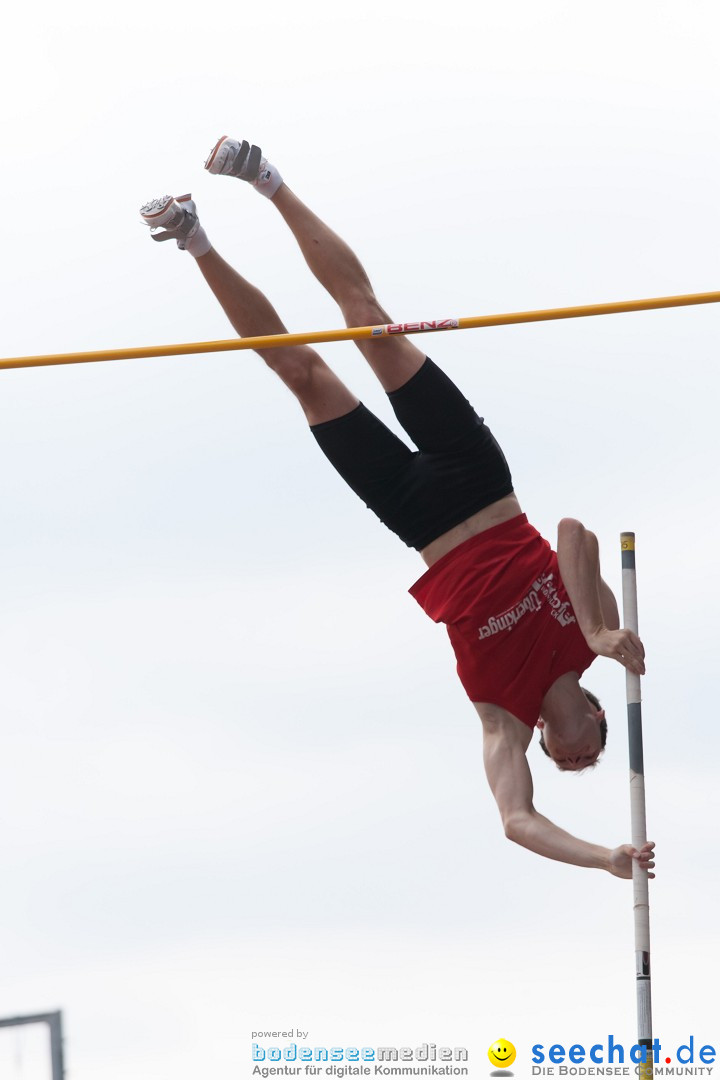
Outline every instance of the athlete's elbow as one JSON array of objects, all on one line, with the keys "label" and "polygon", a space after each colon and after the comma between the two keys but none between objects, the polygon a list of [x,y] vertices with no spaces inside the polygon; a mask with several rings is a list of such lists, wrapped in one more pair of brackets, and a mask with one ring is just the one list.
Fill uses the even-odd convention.
[{"label": "athlete's elbow", "polygon": [[515,843],[523,845],[526,839],[531,820],[532,814],[527,811],[515,811],[503,816],[503,825],[506,838]]},{"label": "athlete's elbow", "polygon": [[598,545],[597,537],[593,532],[585,527],[579,520],[571,518],[562,518],[558,525],[558,552],[596,552]]},{"label": "athlete's elbow", "polygon": [[568,538],[581,538],[589,532],[582,523],[576,519],[568,517],[564,517],[558,524],[558,536]]}]

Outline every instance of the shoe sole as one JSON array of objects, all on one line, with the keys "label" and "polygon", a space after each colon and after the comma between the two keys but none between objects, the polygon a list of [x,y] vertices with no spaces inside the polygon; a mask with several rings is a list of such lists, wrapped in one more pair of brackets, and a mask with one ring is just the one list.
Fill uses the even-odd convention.
[{"label": "shoe sole", "polygon": [[229,137],[224,135],[219,139],[208,158],[204,166],[206,170],[210,170],[211,167],[216,158],[221,146]]},{"label": "shoe sole", "polygon": [[184,195],[175,197],[169,196],[161,207],[151,214],[142,214],[141,216],[146,223],[152,226],[154,222],[165,214],[173,202],[180,204],[191,200],[191,194],[189,193]]},{"label": "shoe sole", "polygon": [[146,213],[141,214],[144,221],[150,224],[165,213],[170,205],[174,201],[172,196],[167,196],[165,202],[157,209],[151,213],[145,214]]}]

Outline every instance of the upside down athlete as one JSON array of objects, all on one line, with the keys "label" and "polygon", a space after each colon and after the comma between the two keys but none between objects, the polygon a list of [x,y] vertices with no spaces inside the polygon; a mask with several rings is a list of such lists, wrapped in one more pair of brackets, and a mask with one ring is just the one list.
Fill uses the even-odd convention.
[{"label": "upside down athlete", "polygon": [[[633,673],[644,673],[644,648],[633,631],[620,629],[616,601],[600,575],[597,539],[577,521],[563,518],[558,527],[557,554],[528,522],[515,495],[506,459],[491,432],[450,379],[404,335],[356,341],[380,382],[399,421],[418,449],[412,450],[365,407],[310,346],[286,346],[258,351],[262,358],[296,396],[318,444],[343,479],[399,538],[419,552],[428,569],[409,591],[433,620],[445,623],[456,655],[458,674],[481,719],[485,770],[509,839],[545,857],[580,866],[600,868],[622,878],[631,878],[633,858],[647,871],[655,867],[652,842],[638,850],[627,844],[613,850],[581,840],[559,828],[534,808],[532,779],[526,756],[535,726],[541,729],[541,747],[562,770],[579,770],[595,764],[605,744],[607,725],[596,698],[581,688],[579,679],[598,654],[613,658]],[[223,136],[204,165],[209,172],[243,179],[274,204],[292,231],[311,271],[337,302],[348,326],[382,325],[393,322],[377,301],[364,269],[348,246],[296,197],[256,146]],[[242,336],[281,334],[287,330],[266,297],[225,262],[209,242],[190,196],[166,197],[145,204],[140,213],[157,241],[172,239],[191,254],[237,333]]]}]

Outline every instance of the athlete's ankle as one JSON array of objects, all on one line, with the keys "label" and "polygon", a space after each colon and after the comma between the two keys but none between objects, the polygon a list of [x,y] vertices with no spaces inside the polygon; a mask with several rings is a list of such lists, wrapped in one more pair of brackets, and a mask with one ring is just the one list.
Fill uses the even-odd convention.
[{"label": "athlete's ankle", "polygon": [[258,192],[267,198],[272,200],[283,185],[284,182],[277,168],[269,162],[263,162],[263,165],[258,176],[253,185]]},{"label": "athlete's ankle", "polygon": [[196,259],[201,258],[208,254],[211,250],[212,246],[203,227],[199,226],[196,232],[190,237],[184,241],[184,249]]}]

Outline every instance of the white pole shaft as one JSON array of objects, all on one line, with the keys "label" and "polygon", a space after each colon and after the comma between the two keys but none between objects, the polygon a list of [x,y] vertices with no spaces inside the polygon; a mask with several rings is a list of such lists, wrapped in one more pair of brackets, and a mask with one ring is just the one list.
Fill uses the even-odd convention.
[{"label": "white pole shaft", "polygon": [[[638,1044],[647,1047],[647,1064],[640,1074],[647,1080],[652,1076],[652,1025],[648,872],[633,861],[633,897],[635,941]],[[626,670],[626,691],[628,718],[630,781],[631,835],[633,846],[638,850],[647,842],[640,676]],[[638,634],[638,611],[635,554],[635,533],[626,532],[621,534],[623,604],[623,626]]]}]

